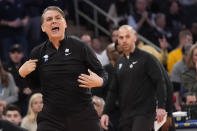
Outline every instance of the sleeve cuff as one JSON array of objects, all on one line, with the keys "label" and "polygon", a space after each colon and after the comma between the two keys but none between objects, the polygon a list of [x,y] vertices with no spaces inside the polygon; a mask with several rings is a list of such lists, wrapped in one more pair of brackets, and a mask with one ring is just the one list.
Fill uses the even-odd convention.
[{"label": "sleeve cuff", "polygon": [[102,77],[102,83],[101,87],[105,86],[104,85],[104,79]]}]

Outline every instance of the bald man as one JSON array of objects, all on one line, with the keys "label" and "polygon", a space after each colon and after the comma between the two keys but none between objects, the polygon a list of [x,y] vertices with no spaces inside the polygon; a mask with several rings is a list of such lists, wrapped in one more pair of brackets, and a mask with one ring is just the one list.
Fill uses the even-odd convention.
[{"label": "bald man", "polygon": [[[124,55],[116,62],[115,67],[115,71],[114,78],[112,81],[110,86],[111,88],[107,97],[106,104],[104,110],[104,114],[101,119],[101,124],[103,128],[107,130],[108,128],[109,117],[107,115],[114,107],[117,97],[119,101],[120,110],[121,114],[120,119],[120,125],[121,131],[150,131],[152,130],[155,117],[156,113],[158,123],[161,122],[166,114],[165,108],[166,94],[166,87],[164,79],[162,75],[161,67],[159,63],[155,57],[135,47],[135,43],[137,38],[136,32],[132,27],[127,25],[124,25],[119,28],[118,33],[118,42],[122,48]],[[156,100],[158,101],[157,108],[156,107]]]}]

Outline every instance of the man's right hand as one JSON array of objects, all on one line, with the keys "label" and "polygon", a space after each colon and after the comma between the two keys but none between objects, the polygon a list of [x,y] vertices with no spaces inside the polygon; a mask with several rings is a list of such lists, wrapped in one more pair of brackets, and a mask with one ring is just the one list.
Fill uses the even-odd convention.
[{"label": "man's right hand", "polygon": [[38,62],[38,60],[37,59],[31,60],[31,59],[27,61],[20,67],[19,72],[20,76],[24,78],[29,74],[35,70],[36,68],[36,62]]},{"label": "man's right hand", "polygon": [[101,123],[101,127],[105,129],[106,130],[108,130],[109,118],[109,116],[105,114],[103,115],[102,116],[100,121]]}]

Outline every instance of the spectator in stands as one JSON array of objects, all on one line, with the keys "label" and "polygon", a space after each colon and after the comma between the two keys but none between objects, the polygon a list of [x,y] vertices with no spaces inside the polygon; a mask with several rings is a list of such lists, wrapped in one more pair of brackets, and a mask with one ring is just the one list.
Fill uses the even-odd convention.
[{"label": "spectator in stands", "polygon": [[42,110],[43,106],[42,94],[38,93],[36,93],[32,95],[29,102],[28,111],[27,115],[23,118],[21,125],[21,127],[26,128],[24,129],[28,129],[28,131],[36,131],[37,127],[37,121],[36,121],[38,113]]},{"label": "spectator in stands", "polygon": [[177,0],[179,1],[181,5],[188,6],[196,4],[197,2],[196,0]]},{"label": "spectator in stands", "polygon": [[153,31],[151,19],[152,18],[152,14],[151,13],[147,11],[147,1],[145,0],[136,0],[134,14],[129,16],[128,20],[128,24],[132,26],[135,30],[136,29],[139,34],[147,38],[148,39],[152,38],[150,36],[150,35],[152,32]]},{"label": "spectator in stands", "polygon": [[21,121],[22,119],[21,115],[20,108],[15,105],[7,105],[7,107],[6,107],[4,112],[5,118],[5,120],[7,120],[13,123],[18,126],[20,126]]},{"label": "spectator in stands", "polygon": [[189,92],[185,93],[182,100],[183,100],[182,103],[182,107],[183,111],[187,111],[188,118],[191,119],[195,119],[196,121],[197,117],[197,100],[196,93],[192,92]]},{"label": "spectator in stands", "polygon": [[[113,28],[111,32],[111,39],[112,43],[108,45],[106,49],[108,58],[110,62],[109,65],[112,65],[110,64],[114,65],[115,63],[114,62],[118,59],[113,57],[116,57],[118,55],[119,57],[119,54],[116,49],[115,45],[118,44],[118,40],[117,42],[118,36],[118,28]],[[112,54],[116,53],[115,54],[115,55]]]},{"label": "spectator in stands", "polygon": [[158,51],[153,47],[151,45],[145,44],[141,41],[139,39],[136,43],[137,47],[142,50],[151,54],[157,58],[164,66],[166,65],[168,53],[167,49],[168,45],[167,40],[164,38],[158,38],[160,44],[161,50],[162,48],[161,52]]},{"label": "spectator in stands", "polygon": [[160,13],[160,9],[159,5],[162,4],[160,0],[160,3],[158,4],[157,0],[147,0],[147,10],[154,14],[158,13],[159,11]]},{"label": "spectator in stands", "polygon": [[111,32],[112,32],[111,34],[111,38],[113,44],[114,43],[117,41],[118,37],[118,28],[113,28]]},{"label": "spectator in stands", "polygon": [[5,108],[7,104],[10,104],[16,102],[18,99],[18,95],[17,90],[18,90],[12,75],[6,71],[5,71],[1,62],[0,60],[0,80],[1,78],[0,85],[0,100],[3,104]]},{"label": "spectator in stands", "polygon": [[187,25],[190,25],[192,22],[193,21],[197,19],[197,13],[196,15],[197,9],[197,1],[195,0],[179,0],[180,5],[181,9],[181,17],[183,18],[183,22]]},{"label": "spectator in stands", "polygon": [[92,45],[92,41],[91,36],[87,34],[83,34],[80,39],[86,43],[91,47]]},{"label": "spectator in stands", "polygon": [[102,44],[101,42],[98,38],[94,38],[92,41],[92,46],[91,46],[93,50],[94,50],[97,57],[100,62],[101,62],[102,66],[106,66],[104,65],[109,64],[109,60],[107,56],[106,49],[102,50]]},{"label": "spectator in stands", "polygon": [[18,70],[24,62],[25,58],[24,57],[23,47],[19,44],[13,44],[11,48],[9,54],[9,61],[4,64],[4,67],[6,71],[10,72],[13,76],[16,84],[19,90],[18,91],[18,102],[16,103],[20,108],[22,112],[22,116],[24,116],[25,115],[27,111],[27,107],[29,98],[29,96],[32,92],[31,90],[20,76],[19,77]]},{"label": "spectator in stands", "polygon": [[184,27],[182,20],[182,18],[180,12],[179,5],[177,1],[172,1],[169,5],[168,12],[167,10],[166,17],[166,25],[170,31],[173,33],[171,34],[175,37],[172,37],[176,40],[173,40],[173,45],[174,43],[173,47],[177,46],[176,43],[178,43],[178,34],[182,28],[183,27]]},{"label": "spectator in stands", "polygon": [[27,16],[29,17],[29,21],[28,22],[26,27],[25,25],[25,31],[28,44],[28,52],[35,46],[40,42],[41,38],[41,32],[40,23],[41,13],[41,9],[43,2],[43,0],[24,0],[24,2],[25,8],[27,12]]},{"label": "spectator in stands", "polygon": [[190,26],[190,30],[193,36],[193,41],[196,42],[197,40],[197,21],[195,21],[191,23]]},{"label": "spectator in stands", "polygon": [[197,43],[195,44],[191,47],[189,52],[188,55],[186,62],[186,64],[188,68],[188,70],[183,73],[182,72],[181,79],[183,84],[185,89],[186,89],[190,92],[195,92],[197,96],[197,74],[196,76],[197,72]]},{"label": "spectator in stands", "polygon": [[114,44],[109,44],[106,49],[107,55],[108,58],[110,63],[104,66],[105,71],[108,73],[108,81],[106,85],[107,86],[105,86],[101,88],[94,88],[91,90],[93,95],[95,95],[104,99],[105,101],[108,92],[109,86],[109,84],[112,79],[112,77],[114,72],[114,68],[113,68],[117,59],[120,57],[119,53],[117,52],[115,48],[115,44],[113,43]]},{"label": "spectator in stands", "polygon": [[181,50],[184,45],[188,44],[192,44],[193,42],[192,36],[191,32],[187,30],[182,30],[184,31],[179,32],[179,44],[176,49],[173,50],[169,53],[167,63],[167,67],[168,73],[170,73],[171,74],[173,66],[174,66],[174,64],[183,58],[182,54],[182,50]]},{"label": "spectator in stands", "polygon": [[[120,58],[120,54],[118,52],[115,48],[115,43],[111,43],[113,44],[109,44],[106,49],[108,58],[109,58],[110,63],[108,64],[112,64],[110,65],[114,66],[116,61]],[[117,40],[116,42],[118,42]]]},{"label": "spectator in stands", "polygon": [[192,105],[196,104],[197,100],[196,94],[192,92],[189,92],[185,93],[183,97],[183,100],[182,103],[183,101],[182,105]]},{"label": "spectator in stands", "polygon": [[92,40],[90,35],[86,34],[85,34],[83,35],[82,35],[80,39],[89,45],[94,51],[99,61],[101,62],[102,66],[103,66],[109,63],[109,60],[107,56],[105,48],[104,51],[102,48],[102,44],[100,40],[98,39],[100,38],[95,38]]},{"label": "spectator in stands", "polygon": [[175,108],[177,111],[181,111],[181,107],[180,105],[181,97],[180,99],[181,93],[180,95],[181,91],[181,86],[183,89],[183,86],[181,80],[181,74],[185,71],[187,70],[186,62],[187,56],[188,53],[192,45],[193,44],[186,44],[188,45],[184,45],[182,49],[183,57],[183,59],[182,59],[175,64],[172,70],[171,79],[172,82],[174,87],[174,96],[176,97]]},{"label": "spectator in stands", "polygon": [[166,26],[166,18],[164,14],[160,13],[156,14],[156,15],[154,19],[155,20],[154,23],[155,21],[154,29],[152,34],[153,35],[149,34],[153,37],[150,39],[155,45],[160,46],[159,43],[158,39],[160,38],[160,39],[164,38],[170,43],[168,47],[168,48],[172,48],[173,46],[173,36],[171,32]]},{"label": "spectator in stands", "polygon": [[110,29],[115,27],[119,27],[120,25],[127,24],[128,18],[128,17],[131,13],[132,11],[132,7],[130,3],[129,4],[129,0],[115,0],[115,2],[111,4],[111,5],[108,11],[108,15],[112,17],[113,18],[113,22],[111,19],[107,19],[107,21],[109,24]]},{"label": "spectator in stands", "polygon": [[27,25],[28,21],[28,17],[27,17],[23,2],[24,1],[18,0],[2,0],[4,1],[0,1],[0,35],[1,43],[3,47],[3,60],[7,61],[9,56],[8,55],[9,50],[12,44],[17,43],[15,42],[22,44],[24,48],[25,52],[25,55],[27,55],[27,44],[25,36],[24,27]]}]

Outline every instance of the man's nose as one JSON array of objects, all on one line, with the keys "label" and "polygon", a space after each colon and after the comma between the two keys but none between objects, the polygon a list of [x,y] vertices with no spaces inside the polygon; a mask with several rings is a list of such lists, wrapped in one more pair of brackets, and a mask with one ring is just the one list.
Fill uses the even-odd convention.
[{"label": "man's nose", "polygon": [[57,21],[54,17],[52,20],[52,23],[58,22]]},{"label": "man's nose", "polygon": [[14,117],[11,117],[11,121],[14,121],[15,120]]},{"label": "man's nose", "polygon": [[123,38],[123,42],[125,43],[126,42],[126,38]]}]

